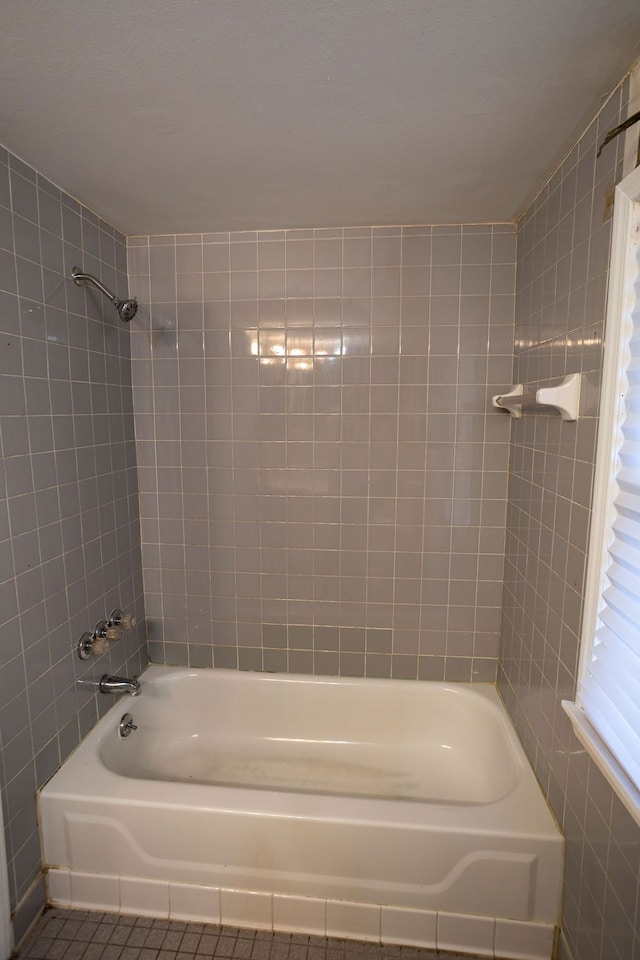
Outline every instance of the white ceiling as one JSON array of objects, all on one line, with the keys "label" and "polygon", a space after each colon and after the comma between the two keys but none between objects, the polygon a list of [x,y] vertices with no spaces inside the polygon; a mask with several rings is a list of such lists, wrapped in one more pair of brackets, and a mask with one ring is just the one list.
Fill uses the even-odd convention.
[{"label": "white ceiling", "polygon": [[513,220],[600,102],[640,52],[640,2],[634,0],[117,0],[3,0],[0,36],[0,142],[128,234],[333,225]]}]

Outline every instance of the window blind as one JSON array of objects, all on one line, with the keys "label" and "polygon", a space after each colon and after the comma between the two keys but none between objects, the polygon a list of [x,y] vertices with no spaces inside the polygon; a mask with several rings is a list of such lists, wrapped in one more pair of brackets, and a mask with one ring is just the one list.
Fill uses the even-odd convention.
[{"label": "window blind", "polygon": [[591,619],[591,650],[584,651],[578,701],[589,721],[635,786],[640,791],[640,262],[638,238],[639,210],[635,202],[631,231],[627,233],[627,247],[624,268],[622,310],[618,344],[606,346],[617,351],[617,383],[608,385],[613,391],[608,418],[601,416],[600,431],[607,431],[610,452],[608,494],[594,504],[594,513],[599,510],[605,514],[605,524],[601,538],[601,557],[590,557],[590,563],[600,563],[600,588],[595,617]]}]

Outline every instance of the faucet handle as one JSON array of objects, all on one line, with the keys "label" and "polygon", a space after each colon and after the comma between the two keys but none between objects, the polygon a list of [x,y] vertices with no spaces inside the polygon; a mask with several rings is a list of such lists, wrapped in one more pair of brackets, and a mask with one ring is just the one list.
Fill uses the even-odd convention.
[{"label": "faucet handle", "polygon": [[119,736],[123,738],[127,737],[134,731],[138,729],[137,725],[133,722],[133,718],[132,714],[127,712],[122,717],[119,723],[118,728]]},{"label": "faucet handle", "polygon": [[87,660],[91,655],[100,656],[109,650],[109,640],[114,639],[119,639],[119,636],[111,636],[109,628],[107,628],[105,621],[100,621],[96,626],[93,633],[87,632],[83,633],[77,643],[76,650],[78,657],[82,660]]},{"label": "faucet handle", "polygon": [[82,660],[88,660],[93,650],[95,639],[92,633],[84,632],[78,641],[76,648],[78,657]]},{"label": "faucet handle", "polygon": [[103,637],[96,637],[93,641],[92,648],[91,652],[96,656],[100,656],[108,651],[109,647],[109,642],[107,636]]},{"label": "faucet handle", "polygon": [[137,622],[135,615],[128,613],[124,613],[118,608],[111,611],[110,617],[108,622],[110,626],[118,627],[121,630],[128,630],[134,628]]}]

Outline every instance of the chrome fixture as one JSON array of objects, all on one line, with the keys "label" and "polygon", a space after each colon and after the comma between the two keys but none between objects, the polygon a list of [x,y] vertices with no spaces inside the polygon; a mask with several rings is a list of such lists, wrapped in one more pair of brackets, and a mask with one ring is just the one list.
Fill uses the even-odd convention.
[{"label": "chrome fixture", "polygon": [[122,630],[129,630],[136,626],[137,621],[135,615],[122,612],[119,608],[115,608],[111,613],[109,618],[108,625],[111,628],[116,627]]},{"label": "chrome fixture", "polygon": [[105,674],[99,682],[98,686],[101,693],[110,694],[118,694],[127,693],[134,697],[140,694],[141,686],[136,676],[131,679],[118,676]]},{"label": "chrome fixture", "polygon": [[119,626],[112,624],[110,620],[100,620],[96,625],[94,631],[94,636],[96,640],[115,641],[120,640],[122,632]]},{"label": "chrome fixture", "polygon": [[98,650],[94,648],[95,638],[93,634],[88,632],[84,632],[78,641],[76,649],[78,657],[82,660],[87,660],[93,652],[97,656],[98,654]]},{"label": "chrome fixture", "polygon": [[109,641],[121,639],[121,631],[119,627],[111,626],[108,621],[102,620],[95,625],[93,633],[86,632],[81,635],[76,648],[78,656],[81,660],[86,660],[92,655],[100,656],[108,650]]},{"label": "chrome fixture", "polygon": [[81,271],[78,267],[74,267],[71,273],[71,277],[78,286],[88,283],[94,286],[115,305],[121,320],[124,322],[130,321],[136,314],[138,307],[138,303],[136,298],[122,300],[116,297],[102,282],[92,275]]},{"label": "chrome fixture", "polygon": [[132,714],[127,712],[122,717],[118,726],[118,732],[120,737],[125,738],[129,736],[133,731],[137,730],[137,725],[133,722],[133,718]]},{"label": "chrome fixture", "polygon": [[123,630],[132,629],[136,624],[136,619],[134,615],[124,613],[116,607],[111,613],[108,620],[99,620],[92,633],[86,632],[81,635],[76,648],[78,657],[83,660],[88,659],[92,654],[99,656],[106,652],[110,641],[117,641],[121,639]]}]

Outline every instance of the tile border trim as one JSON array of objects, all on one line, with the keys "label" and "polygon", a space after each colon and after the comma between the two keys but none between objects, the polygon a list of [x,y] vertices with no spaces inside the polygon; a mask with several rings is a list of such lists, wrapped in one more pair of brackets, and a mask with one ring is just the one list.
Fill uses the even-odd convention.
[{"label": "tile border trim", "polygon": [[51,867],[46,873],[49,905],[72,909],[91,909],[167,919],[228,925],[279,932],[298,933],[439,950],[460,951],[499,960],[552,960],[557,928],[547,923],[409,909],[379,904],[369,904],[188,884],[84,873]]}]

